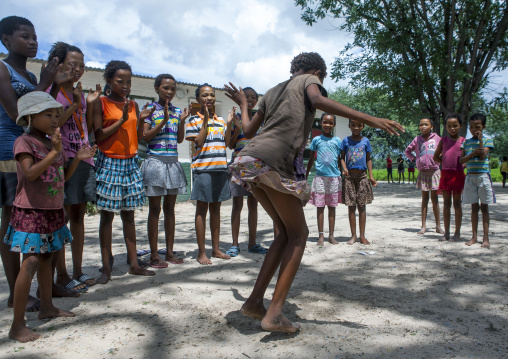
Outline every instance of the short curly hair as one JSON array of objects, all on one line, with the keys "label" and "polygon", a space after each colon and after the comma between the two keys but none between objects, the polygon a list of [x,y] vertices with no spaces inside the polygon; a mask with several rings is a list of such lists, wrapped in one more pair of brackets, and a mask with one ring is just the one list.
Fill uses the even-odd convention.
[{"label": "short curly hair", "polygon": [[327,71],[326,73],[327,68],[326,64],[322,57],[318,53],[312,52],[306,53],[301,53],[293,58],[291,64],[290,73],[293,74],[301,70],[305,71],[305,72],[313,70],[321,70],[321,74],[326,78]]},{"label": "short curly hair", "polygon": [[52,60],[53,58],[57,57],[59,61],[59,64],[63,63],[66,57],[69,52],[77,52],[81,54],[82,55],[84,55],[82,51],[77,47],[66,43],[64,42],[57,42],[52,45],[52,46],[49,52],[48,58],[48,62]]},{"label": "short curly hair", "polygon": [[478,120],[481,120],[483,126],[487,125],[486,124],[486,116],[482,113],[474,113],[474,114],[470,116],[469,121],[470,122]]},{"label": "short curly hair", "polygon": [[462,126],[463,122],[462,117],[460,114],[455,113],[451,113],[447,115],[445,119],[445,126],[449,119],[457,119],[460,125]]},{"label": "short curly hair", "polygon": [[205,87],[209,87],[213,89],[213,88],[210,84],[206,83],[205,83],[201,85],[200,85],[196,88],[195,95],[196,99],[200,98],[199,97],[200,92],[201,88]]},{"label": "short curly hair", "polygon": [[25,18],[17,16],[9,16],[0,20],[0,39],[4,34],[7,35],[12,35],[15,31],[19,29],[19,27],[24,25],[34,27],[34,26],[31,21]]},{"label": "short curly hair", "polygon": [[115,60],[111,60],[106,66],[104,71],[103,78],[106,80],[113,78],[117,70],[128,70],[132,75],[132,70],[129,64],[124,61]]},{"label": "short curly hair", "polygon": [[256,99],[256,101],[259,97],[258,93],[251,87],[247,87],[243,88],[243,90],[244,92],[248,90],[253,91],[255,93]]},{"label": "short curly hair", "polygon": [[324,117],[327,116],[332,116],[334,120],[334,124],[336,124],[336,115],[329,113],[324,112],[321,116],[321,117],[320,121],[322,122]]},{"label": "short curly hair", "polygon": [[170,74],[160,74],[155,78],[154,87],[158,87],[160,86],[163,79],[170,79],[176,82],[176,79]]}]

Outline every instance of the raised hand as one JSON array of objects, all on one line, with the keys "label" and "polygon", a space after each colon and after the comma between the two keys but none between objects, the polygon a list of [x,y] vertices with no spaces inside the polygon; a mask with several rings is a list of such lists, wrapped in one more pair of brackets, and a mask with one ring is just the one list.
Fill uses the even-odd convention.
[{"label": "raised hand", "polygon": [[244,93],[241,87],[237,88],[236,87],[235,85],[230,82],[229,81],[229,85],[225,84],[224,87],[225,92],[226,90],[226,96],[233,100],[233,101],[239,105],[243,105],[241,104],[247,101]]},{"label": "raised hand", "polygon": [[236,106],[233,106],[232,110],[229,110],[228,112],[227,125],[230,125],[232,121],[233,122],[236,117]]},{"label": "raised hand", "polygon": [[386,119],[378,118],[374,118],[371,120],[369,120],[364,123],[368,125],[368,126],[381,129],[391,135],[395,135],[400,136],[399,132],[405,132],[405,130],[403,126],[398,123],[398,122]]},{"label": "raised hand", "polygon": [[96,89],[94,92],[90,87],[86,100],[87,104],[91,104],[92,103],[99,99],[102,90],[100,84],[96,84]]},{"label": "raised hand", "polygon": [[[140,113],[140,119],[143,120],[150,117],[154,113],[155,109],[155,106],[154,106],[150,109],[147,108],[149,104],[148,102],[147,102],[142,109]],[[166,119],[166,115],[168,119],[169,118],[168,107],[168,103],[167,101],[165,106],[164,113],[164,119]]]},{"label": "raised hand", "polygon": [[190,114],[190,108],[184,108],[180,116],[180,121],[185,121]]},{"label": "raised hand", "polygon": [[48,86],[49,87],[54,81],[59,71],[63,64],[59,64],[58,61],[59,63],[58,57],[55,57],[46,65],[43,64],[41,68],[40,79],[40,83],[42,83]]},{"label": "raised hand", "polygon": [[208,122],[209,118],[209,114],[208,109],[206,105],[202,105],[201,111],[204,117],[203,121],[206,122]]},{"label": "raised hand", "polygon": [[52,136],[51,140],[52,150],[57,151],[55,152],[60,153],[62,150],[62,139],[60,131],[60,128],[56,128],[56,129]]},{"label": "raised hand", "polygon": [[82,86],[81,82],[78,82],[77,86],[74,88],[73,93],[73,104],[76,104],[74,105],[79,106],[81,102],[82,90]]},{"label": "raised hand", "polygon": [[233,121],[234,125],[238,128],[241,128],[242,126],[241,121],[241,117],[236,115],[235,115],[233,119]]},{"label": "raised hand", "polygon": [[73,65],[69,71],[63,72],[58,72],[55,77],[54,82],[57,86],[61,86],[63,84],[67,82],[72,81],[76,78],[76,69],[74,65]]},{"label": "raised hand", "polygon": [[87,146],[83,146],[77,151],[76,156],[77,159],[82,160],[90,158],[92,158],[95,154],[97,150],[97,146],[96,145],[92,146],[86,145]]},{"label": "raised hand", "polygon": [[129,112],[131,107],[130,101],[126,98],[125,101],[122,111],[123,111],[122,118],[122,122],[126,122],[127,121],[129,116]]}]

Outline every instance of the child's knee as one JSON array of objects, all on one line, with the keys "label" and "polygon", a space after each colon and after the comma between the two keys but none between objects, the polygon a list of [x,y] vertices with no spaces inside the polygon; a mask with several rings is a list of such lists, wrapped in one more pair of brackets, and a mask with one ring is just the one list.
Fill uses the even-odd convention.
[{"label": "child's knee", "polygon": [[39,259],[37,255],[31,255],[29,256],[25,256],[23,259],[22,267],[29,271],[29,272],[32,276],[37,270],[39,263]]},{"label": "child's knee", "polygon": [[489,211],[488,207],[488,204],[484,204],[482,203],[480,207],[482,213],[487,213],[487,215]]}]

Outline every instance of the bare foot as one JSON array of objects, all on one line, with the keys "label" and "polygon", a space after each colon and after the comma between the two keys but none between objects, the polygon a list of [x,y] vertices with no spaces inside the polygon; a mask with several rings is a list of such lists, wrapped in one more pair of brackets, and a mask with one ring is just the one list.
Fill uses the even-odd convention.
[{"label": "bare foot", "polygon": [[212,263],[212,261],[205,255],[207,254],[199,254],[197,260],[200,264],[205,265],[211,265]]},{"label": "bare foot", "polygon": [[181,258],[172,253],[170,253],[168,252],[165,257],[165,260],[173,264],[180,264],[184,262],[185,261]]},{"label": "bare foot", "polygon": [[12,327],[11,328],[9,332],[9,338],[16,340],[22,343],[31,342],[29,341],[34,341],[40,338],[40,334],[38,334],[29,329],[29,328],[25,326],[21,326],[16,328]]},{"label": "bare foot", "polygon": [[426,227],[424,226],[420,229],[421,230],[416,233],[418,234],[424,234],[426,231]]},{"label": "bare foot", "polygon": [[473,238],[465,243],[465,245],[470,246],[476,243],[477,243],[477,241],[476,237],[473,237]]},{"label": "bare foot", "polygon": [[460,233],[455,233],[453,237],[450,240],[450,242],[456,242],[460,241]]},{"label": "bare foot", "polygon": [[360,239],[360,243],[366,245],[370,245],[370,243],[365,237],[361,237]]},{"label": "bare foot", "polygon": [[258,303],[254,303],[252,304],[247,301],[243,305],[240,310],[242,314],[260,321],[263,319],[266,314],[266,309],[263,304],[262,302]]},{"label": "bare foot", "polygon": [[261,322],[261,326],[264,330],[269,331],[277,331],[289,333],[294,333],[300,330],[300,324],[291,322],[288,318],[281,314],[277,317],[273,318],[267,318],[267,316],[264,317]]},{"label": "bare foot", "polygon": [[216,258],[223,259],[227,260],[231,258],[231,256],[224,253],[219,250],[220,251],[212,251],[212,257]]},{"label": "bare foot", "polygon": [[439,241],[444,242],[442,241],[446,241],[450,239],[449,234],[450,233],[445,233],[444,236],[439,239]]},{"label": "bare foot", "polygon": [[350,240],[346,243],[349,245],[352,245],[356,243],[357,239],[357,237],[356,236],[352,236]]},{"label": "bare foot", "polygon": [[445,233],[444,230],[441,229],[441,227],[436,227],[436,233],[444,234]]},{"label": "bare foot", "polygon": [[484,240],[482,245],[480,246],[487,249],[490,249],[490,242],[488,240]]},{"label": "bare foot", "polygon": [[75,315],[73,312],[65,311],[56,307],[52,306],[53,307],[46,309],[42,309],[41,307],[41,310],[38,315],[38,319],[43,319],[59,317],[74,317]]},{"label": "bare foot", "polygon": [[99,284],[107,284],[110,280],[111,278],[110,274],[104,273],[102,273],[100,277],[96,279],[96,283]]},{"label": "bare foot", "polygon": [[148,270],[139,266],[131,266],[129,270],[129,274],[135,275],[148,276],[154,276],[155,274],[155,272],[150,270]]},{"label": "bare foot", "polygon": [[321,235],[318,239],[317,243],[315,243],[319,246],[323,246],[324,244],[324,237],[321,237]]},{"label": "bare foot", "polygon": [[[112,269],[114,264],[114,257],[112,256],[110,256],[109,259],[110,268]],[[100,267],[99,269],[99,273],[100,271],[102,274],[103,270],[103,267]]]},{"label": "bare foot", "polygon": [[334,245],[338,244],[340,243],[336,241],[333,235],[329,235],[329,237],[328,242]]}]

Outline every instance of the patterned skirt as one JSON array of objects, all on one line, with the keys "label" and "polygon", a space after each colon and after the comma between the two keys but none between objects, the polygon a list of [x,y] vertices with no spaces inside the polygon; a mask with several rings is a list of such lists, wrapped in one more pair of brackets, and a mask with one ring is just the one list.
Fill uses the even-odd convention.
[{"label": "patterned skirt", "polygon": [[148,197],[158,196],[185,194],[186,192],[187,180],[183,169],[176,156],[165,156],[149,155],[142,164],[140,170],[142,175],[144,188]]},{"label": "patterned skirt", "polygon": [[437,191],[440,195],[442,191],[439,190],[439,186],[441,174],[441,172],[438,168],[437,170],[424,171],[420,171],[417,178],[417,188],[423,191]]},{"label": "patterned skirt", "polygon": [[351,173],[343,178],[342,195],[342,201],[345,205],[350,206],[361,205],[361,206],[372,203],[374,197],[373,194],[372,186],[368,178],[366,172],[362,173]]},{"label": "patterned skirt", "polygon": [[4,239],[4,243],[11,246],[11,252],[28,253],[46,253],[59,251],[67,243],[72,241],[71,233],[65,223],[64,209],[50,210],[24,209],[13,206],[10,224]]},{"label": "patterned skirt", "polygon": [[303,207],[308,202],[310,195],[309,187],[306,180],[300,181],[283,177],[271,167],[259,159],[249,156],[237,156],[234,162],[228,167],[231,174],[231,180],[236,183],[243,186],[246,190],[250,190],[251,187],[255,187],[263,184],[278,191],[279,192],[292,195],[300,199]]},{"label": "patterned skirt", "polygon": [[309,203],[314,205],[317,207],[323,207],[327,206],[331,207],[335,207],[342,202],[342,181],[341,177],[325,177],[316,175],[313,180],[311,188],[311,191]]},{"label": "patterned skirt", "polygon": [[96,164],[97,200],[97,205],[98,209],[117,213],[121,211],[131,211],[143,206],[145,202],[145,194],[142,177],[138,164],[138,157],[123,159],[112,158],[108,157],[99,151]]}]

